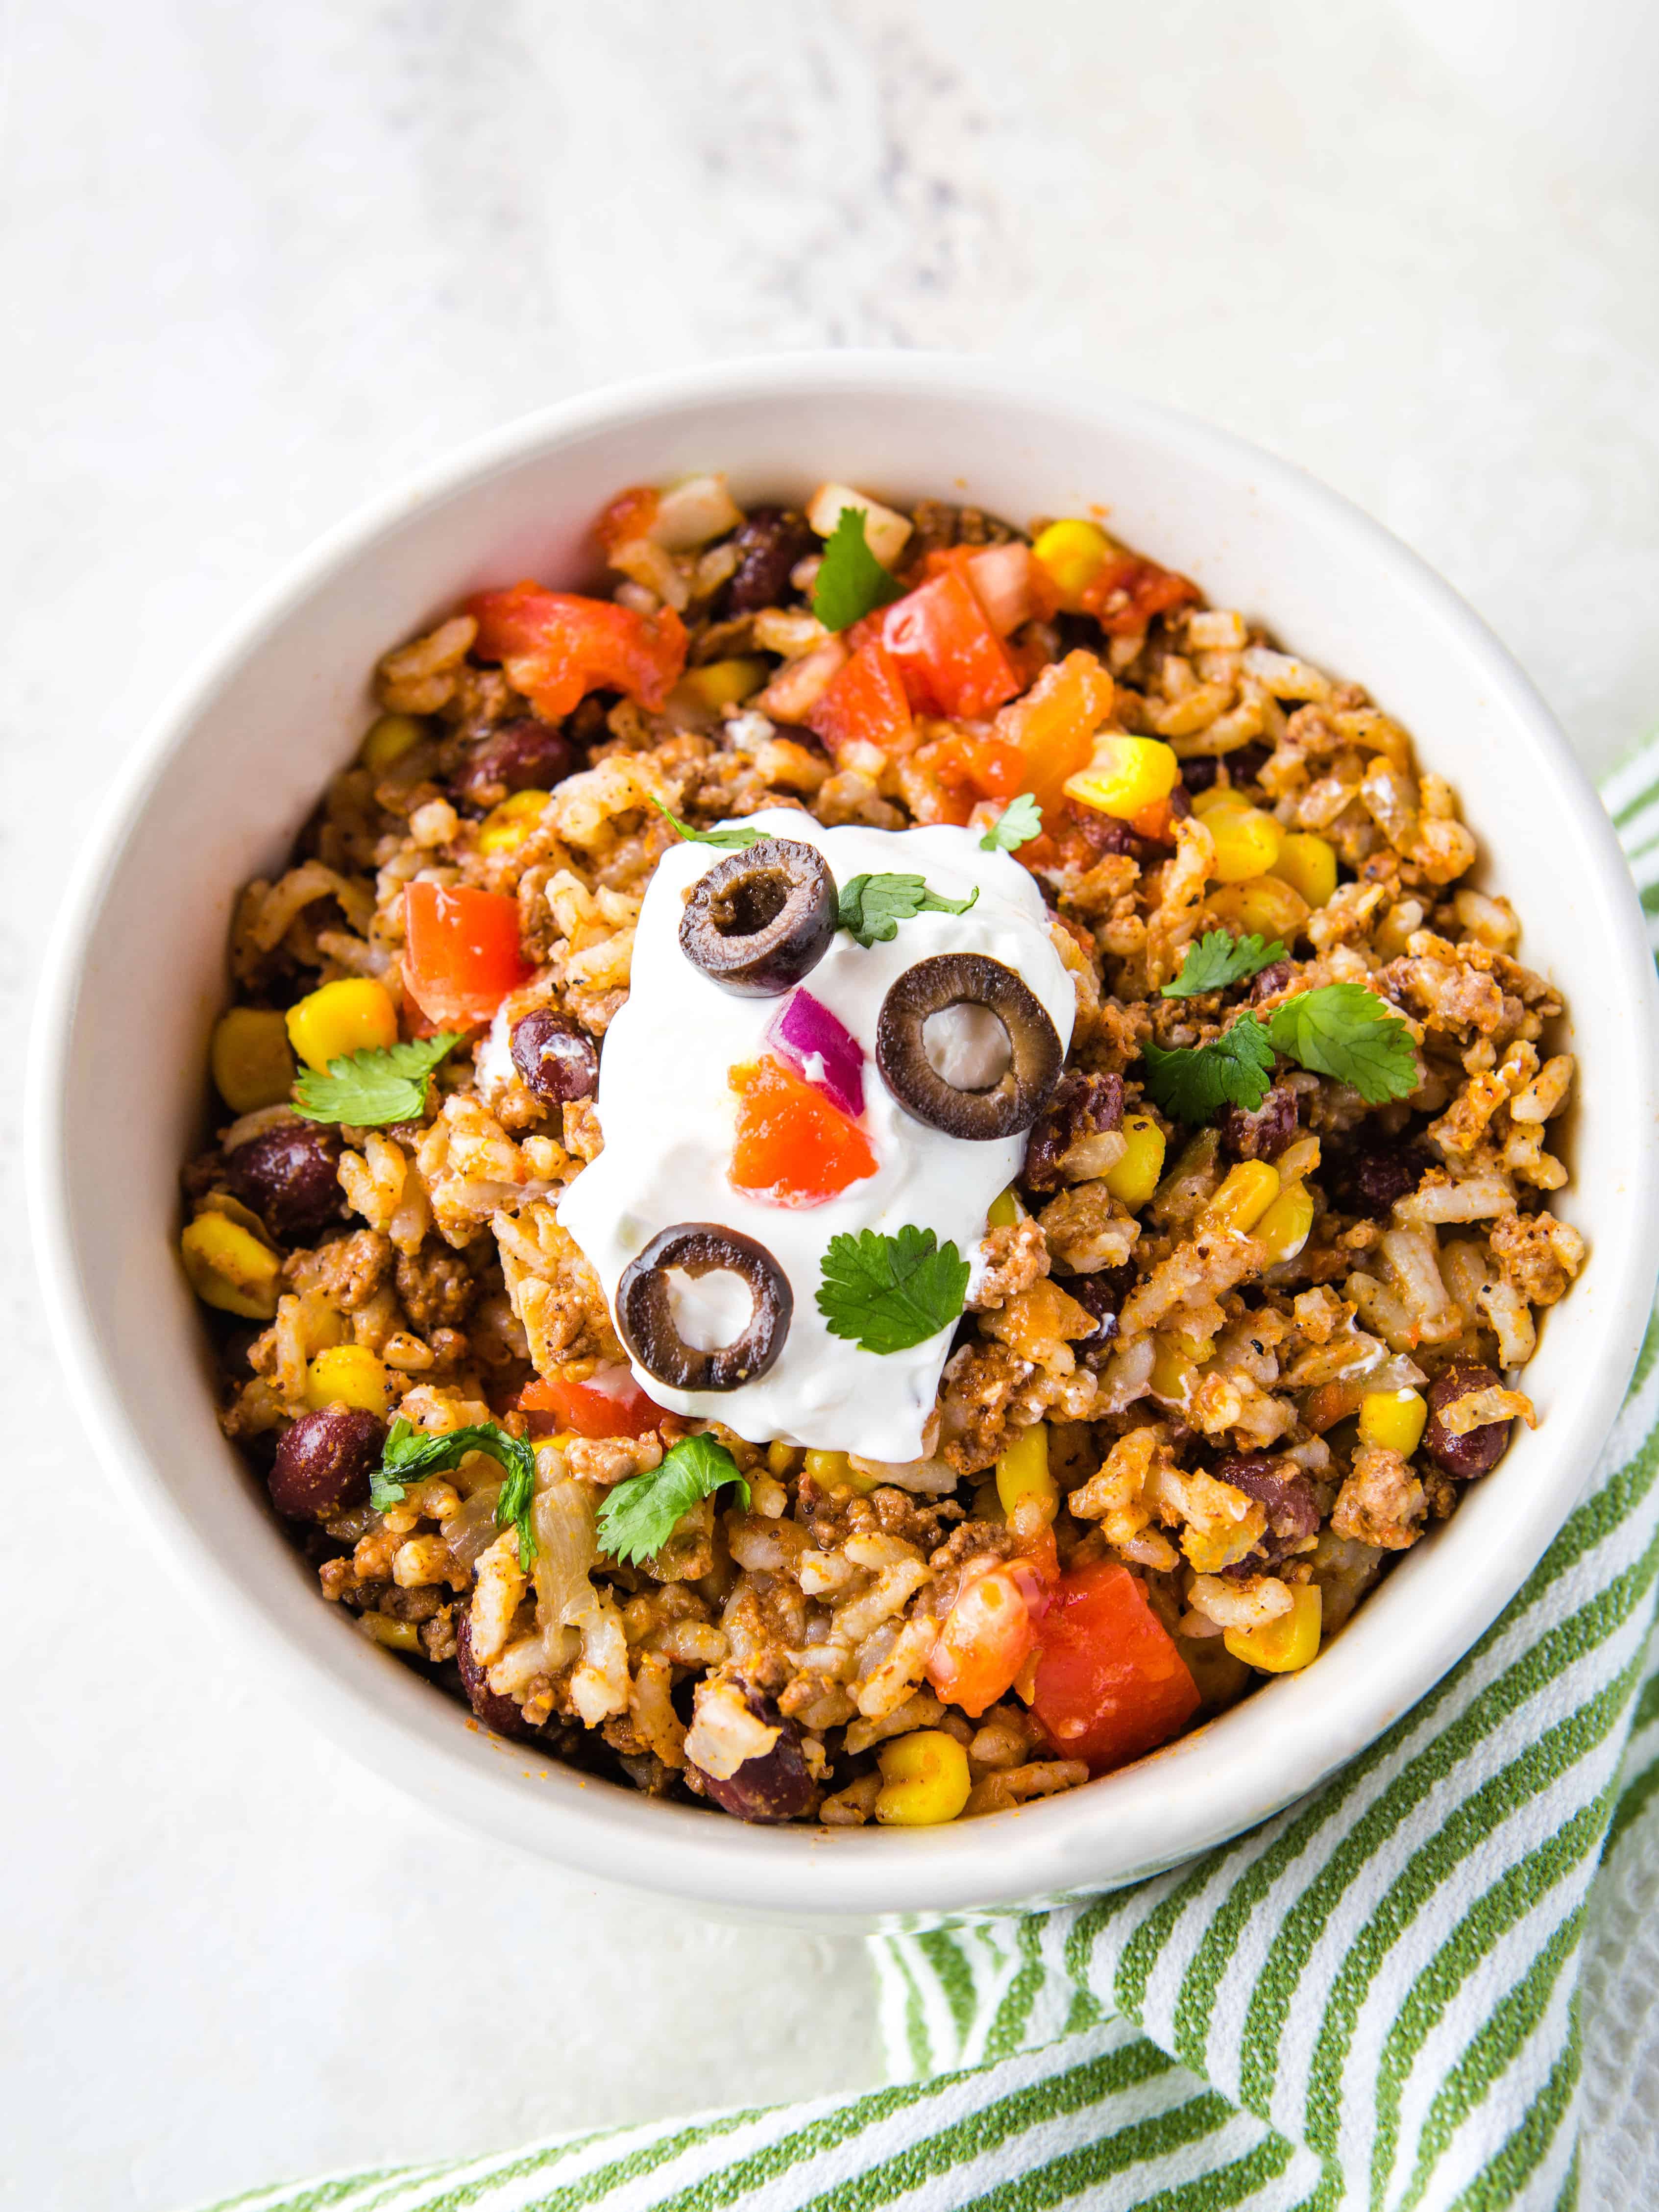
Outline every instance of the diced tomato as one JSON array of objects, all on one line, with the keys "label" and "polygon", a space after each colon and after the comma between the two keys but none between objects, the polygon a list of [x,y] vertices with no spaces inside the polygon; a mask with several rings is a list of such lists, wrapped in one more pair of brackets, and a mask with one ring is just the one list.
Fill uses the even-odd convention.
[{"label": "diced tomato", "polygon": [[976,1718],[1012,1687],[1037,1643],[1039,1626],[1049,1603],[1049,1583],[1038,1566],[1027,1560],[981,1564],[976,1574],[970,1566],[939,1635],[927,1667],[927,1678],[942,1699]]},{"label": "diced tomato", "polygon": [[995,739],[1019,749],[1024,762],[1024,787],[1032,792],[1046,817],[1062,805],[1065,780],[1082,769],[1092,756],[1094,734],[1110,711],[1114,693],[1113,680],[1095,655],[1079,648],[1046,668],[1029,692],[997,715],[993,732]]},{"label": "diced tomato", "polygon": [[520,951],[517,900],[465,886],[444,887],[420,881],[407,885],[404,896],[405,947],[403,969],[406,989],[428,1020],[441,1027],[471,1027],[489,1022],[503,998],[529,979],[534,969]]},{"label": "diced tomato", "polygon": [[[910,794],[910,805],[919,821],[941,821],[965,826],[976,803],[982,799],[1008,800],[1022,790],[1026,764],[1018,750],[991,737],[961,728],[919,749],[914,759],[921,774]],[[938,803],[929,805],[933,790],[939,793]]]},{"label": "diced tomato", "polygon": [[621,546],[648,536],[660,506],[660,495],[653,487],[641,485],[624,489],[603,510],[597,525],[597,534],[603,548],[609,555]]},{"label": "diced tomato", "polygon": [[920,713],[965,720],[983,719],[1018,693],[1019,678],[1008,653],[977,596],[959,569],[948,569],[893,604],[880,618],[882,640],[897,664],[911,706]]},{"label": "diced tomato", "polygon": [[849,742],[867,742],[890,754],[908,752],[915,744],[915,733],[909,704],[896,663],[878,640],[862,644],[834,677],[806,717],[806,724],[835,756]]},{"label": "diced tomato", "polygon": [[533,1380],[520,1391],[516,1401],[533,1438],[568,1431],[586,1437],[640,1437],[655,1430],[667,1411],[649,1399],[626,1365],[602,1363],[588,1376],[580,1379],[562,1372]]},{"label": "diced tomato", "polygon": [[477,594],[464,607],[479,623],[473,650],[482,659],[501,661],[510,680],[547,720],[558,720],[570,714],[589,691],[598,689],[618,690],[649,710],[659,710],[684,669],[686,649],[685,626],[671,606],[645,617],[613,602],[547,590],[526,580],[507,588]]},{"label": "diced tomato", "polygon": [[1114,1561],[1098,1561],[1060,1578],[1039,1634],[1032,1708],[1051,1745],[1060,1756],[1085,1760],[1096,1775],[1124,1765],[1172,1738],[1192,1716],[1200,1703],[1199,1692],[1171,1638],[1153,1613],[1139,1582],[1125,1568]]},{"label": "diced tomato", "polygon": [[959,546],[930,551],[922,565],[924,580],[953,570],[963,575],[975,592],[998,635],[1006,637],[1035,617],[1048,617],[1056,611],[1058,601],[1050,578],[1024,544],[1016,541],[998,546]]},{"label": "diced tomato", "polygon": [[730,1176],[734,1188],[773,1206],[813,1206],[830,1200],[857,1181],[874,1175],[878,1163],[864,1130],[780,1060],[768,1054],[757,1062],[733,1066],[728,1079],[739,1100]]},{"label": "diced tomato", "polygon": [[1145,629],[1153,617],[1200,599],[1198,586],[1188,579],[1136,554],[1115,550],[1080,594],[1083,609],[1095,617],[1108,635],[1122,637]]},{"label": "diced tomato", "polygon": [[1169,798],[1165,797],[1152,801],[1130,817],[1129,827],[1134,834],[1153,842],[1166,843],[1172,842],[1175,811]]}]

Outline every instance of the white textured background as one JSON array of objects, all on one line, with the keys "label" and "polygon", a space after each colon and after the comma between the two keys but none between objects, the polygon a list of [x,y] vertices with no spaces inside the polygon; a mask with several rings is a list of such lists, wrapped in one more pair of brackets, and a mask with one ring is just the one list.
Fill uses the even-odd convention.
[{"label": "white textured background", "polygon": [[[0,1006],[14,1060],[58,884],[94,791],[187,659],[309,538],[415,463],[540,402],[619,374],[726,353],[832,343],[969,347],[1107,377],[1195,410],[1298,460],[1381,515],[1475,601],[1542,684],[1590,764],[1603,767],[1659,715],[1659,198],[1501,125],[1414,41],[1384,0],[819,0],[819,4],[301,0],[0,0],[5,124],[0,161],[5,802],[0,811]],[[466,1846],[341,1761],[162,1597],[88,1456],[41,1330],[32,1277],[14,1260],[3,1285],[7,1696],[0,1703],[0,2205],[158,2212],[329,2162],[462,2152],[538,2130],[863,2082],[874,2070],[862,1955],[850,1942],[709,1927],[678,1910],[604,1896]],[[1612,2212],[1659,2203],[1649,2112],[1659,2085],[1659,1952],[1640,1931],[1659,1892],[1659,1865],[1636,1865],[1608,1914],[1589,1975],[1586,2203]],[[165,990],[135,950],[133,989]]]}]

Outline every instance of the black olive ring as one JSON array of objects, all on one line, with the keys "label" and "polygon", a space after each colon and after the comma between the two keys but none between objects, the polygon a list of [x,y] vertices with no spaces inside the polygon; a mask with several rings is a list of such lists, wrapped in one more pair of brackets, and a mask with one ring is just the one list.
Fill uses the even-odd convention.
[{"label": "black olive ring", "polygon": [[[1031,1127],[1061,1073],[1064,1054],[1054,1024],[1036,997],[1013,969],[981,954],[941,955],[918,963],[902,974],[886,995],[877,1025],[876,1057],[881,1075],[899,1104],[916,1119],[953,1137],[981,1141],[1006,1138]],[[925,1026],[933,1017],[962,1004],[983,1007],[1000,1023],[1009,1043],[1009,1064],[996,1082],[980,1090],[963,1090],[949,1083],[932,1066],[925,1046]]]},{"label": "black olive ring", "polygon": [[[763,1247],[745,1237],[712,1223],[684,1223],[667,1228],[653,1239],[623,1270],[616,1300],[617,1330],[630,1355],[659,1382],[684,1391],[726,1391],[756,1380],[769,1370],[781,1352],[793,1315],[793,1291],[778,1263]],[[728,1344],[704,1352],[686,1343],[676,1327],[666,1277],[669,1269],[678,1269],[694,1279],[713,1272],[729,1271],[742,1277],[752,1293],[753,1312],[741,1334]]]},{"label": "black olive ring", "polygon": [[767,837],[725,858],[698,880],[687,898],[679,927],[679,941],[684,955],[723,989],[744,997],[778,996],[799,982],[828,951],[837,926],[838,900],[835,882],[820,852],[799,840]]}]

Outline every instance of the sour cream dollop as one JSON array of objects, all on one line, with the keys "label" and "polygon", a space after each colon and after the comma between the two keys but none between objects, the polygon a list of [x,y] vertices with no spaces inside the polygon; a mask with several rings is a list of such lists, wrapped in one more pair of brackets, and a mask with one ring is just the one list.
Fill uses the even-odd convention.
[{"label": "sour cream dollop", "polygon": [[945,952],[980,952],[1015,971],[1040,1000],[1067,1047],[1076,1012],[1073,984],[1049,938],[1047,912],[1033,878],[1010,854],[981,851],[976,832],[945,825],[889,832],[852,826],[826,830],[796,809],[767,809],[744,824],[819,848],[839,886],[860,874],[920,873],[932,890],[955,901],[980,895],[966,914],[925,913],[899,925],[895,938],[866,949],[842,932],[803,986],[834,1013],[866,1052],[864,1121],[878,1170],[819,1206],[778,1207],[734,1189],[728,1178],[738,1103],[728,1079],[731,1068],[761,1059],[781,998],[741,999],[719,988],[682,953],[678,937],[686,891],[726,854],[708,845],[680,842],[664,854],[647,889],[636,930],[629,998],[605,1036],[596,1105],[605,1149],[566,1191],[558,1217],[592,1265],[613,1307],[622,1272],[653,1237],[677,1223],[714,1222],[754,1239],[771,1252],[793,1290],[793,1315],[782,1352],[765,1376],[727,1393],[672,1389],[635,1364],[635,1376],[655,1401],[686,1415],[721,1421],[741,1436],[901,1463],[921,1456],[952,1329],[899,1352],[878,1355],[830,1333],[815,1303],[830,1238],[869,1229],[890,1237],[907,1224],[932,1230],[971,1261],[993,1200],[1017,1176],[1027,1136],[984,1142],[952,1138],[912,1118],[889,1092],[874,1064],[876,1024],[888,990],[910,966]]}]

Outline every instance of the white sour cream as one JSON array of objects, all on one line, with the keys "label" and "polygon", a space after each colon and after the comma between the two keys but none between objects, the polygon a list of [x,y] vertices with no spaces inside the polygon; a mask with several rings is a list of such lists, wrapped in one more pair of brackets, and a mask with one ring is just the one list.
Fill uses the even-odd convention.
[{"label": "white sour cream", "polygon": [[[970,1259],[984,1232],[988,1206],[1019,1170],[1026,1136],[981,1143],[950,1137],[913,1119],[888,1091],[873,1060],[877,1019],[888,990],[911,965],[945,952],[981,952],[1016,971],[1042,1004],[1067,1047],[1076,1012],[1073,983],[1049,939],[1043,899],[1028,872],[1008,854],[981,851],[976,832],[945,826],[890,832],[853,827],[825,830],[796,809],[768,809],[744,825],[815,845],[842,885],[860,873],[914,872],[952,900],[980,894],[965,915],[927,913],[900,924],[894,939],[866,949],[843,932],[801,986],[832,1011],[865,1050],[863,1125],[878,1161],[878,1171],[818,1206],[775,1207],[732,1188],[728,1176],[738,1105],[727,1073],[766,1052],[765,1034],[783,999],[744,999],[721,990],[683,955],[678,936],[685,892],[726,854],[708,846],[681,842],[661,858],[637,922],[629,999],[606,1033],[596,1107],[605,1148],[564,1193],[558,1217],[592,1264],[612,1304],[623,1270],[655,1235],[681,1222],[714,1221],[759,1242],[773,1255],[793,1289],[794,1311],[781,1353],[766,1375],[732,1392],[681,1393],[635,1366],[637,1379],[656,1401],[687,1415],[720,1420],[744,1437],[901,1462],[920,1457],[952,1330],[901,1352],[879,1356],[830,1334],[815,1304],[823,1256],[833,1236],[869,1229],[890,1236],[908,1223],[930,1229]],[[720,1278],[708,1277],[703,1297],[674,1283],[694,1342],[739,1310]],[[955,1062],[975,1063],[988,1040],[969,1033],[939,1042]]]}]

